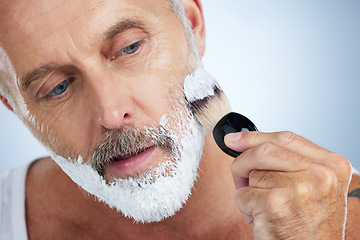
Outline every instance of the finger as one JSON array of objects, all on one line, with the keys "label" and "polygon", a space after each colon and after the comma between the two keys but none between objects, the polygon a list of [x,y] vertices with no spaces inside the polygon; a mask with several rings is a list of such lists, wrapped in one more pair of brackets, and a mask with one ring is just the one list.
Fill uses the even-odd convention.
[{"label": "finger", "polygon": [[270,133],[266,133],[254,131],[250,132],[233,133],[225,135],[225,144],[230,148],[237,151],[242,152],[261,144],[266,143],[272,143],[277,145],[288,149],[308,157],[314,156],[330,152],[315,144],[306,139],[291,132],[286,131],[282,132]]},{"label": "finger", "polygon": [[305,183],[310,177],[308,172],[301,171],[297,172],[286,172],[270,171],[252,170],[249,175],[249,182],[248,186],[253,187],[266,189],[273,188],[282,188],[290,186],[296,187],[296,183],[301,183],[299,182]]},{"label": "finger", "polygon": [[282,188],[267,189],[248,187],[243,187],[236,192],[235,197],[236,204],[241,213],[244,217],[248,224],[253,224],[255,227],[260,224],[259,221],[263,221],[262,225],[274,219],[281,219],[292,214],[292,211],[289,203],[292,198],[291,194],[286,189]]},{"label": "finger", "polygon": [[263,209],[259,208],[258,204],[264,205],[263,204],[262,197],[267,194],[272,190],[268,189],[261,189],[250,187],[243,187],[236,192],[235,196],[235,200],[237,207],[244,218],[248,224],[253,225],[254,217],[264,213],[266,209]]},{"label": "finger", "polygon": [[253,220],[254,220],[253,216],[246,213],[240,210],[239,210],[244,219],[246,223],[253,227]]},{"label": "finger", "polygon": [[234,160],[231,167],[232,176],[233,176],[236,187],[239,188],[247,185],[249,178],[250,172],[254,170],[274,171],[287,172],[296,172],[303,171],[307,169],[311,163],[309,160],[298,154],[273,144],[269,143],[265,143],[250,149],[246,151]]}]

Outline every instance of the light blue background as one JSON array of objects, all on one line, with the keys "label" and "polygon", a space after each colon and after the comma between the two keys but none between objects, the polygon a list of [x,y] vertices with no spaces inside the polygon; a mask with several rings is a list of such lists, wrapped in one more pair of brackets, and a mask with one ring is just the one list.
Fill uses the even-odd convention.
[{"label": "light blue background", "polygon": [[[204,61],[207,68],[216,77],[228,96],[235,110],[249,117],[263,131],[291,130],[332,151],[340,153],[349,159],[356,168],[360,168],[360,155],[358,151],[360,140],[360,93],[360,0],[296,0],[247,0],[203,0],[207,30],[207,49]],[[0,105],[0,172],[19,166],[35,158],[46,155],[46,153],[16,117]]]}]

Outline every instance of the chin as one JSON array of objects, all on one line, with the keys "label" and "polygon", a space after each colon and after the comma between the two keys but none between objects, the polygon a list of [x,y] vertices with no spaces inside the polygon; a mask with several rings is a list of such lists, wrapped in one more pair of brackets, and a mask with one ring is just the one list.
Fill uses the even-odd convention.
[{"label": "chin", "polygon": [[100,201],[115,209],[126,217],[136,222],[145,223],[158,222],[168,218],[176,214],[183,206],[187,201],[190,196],[197,178],[199,165],[202,155],[205,136],[205,130],[190,112],[186,119],[178,117],[177,128],[168,129],[167,137],[174,145],[171,152],[167,151],[167,147],[157,145],[143,148],[143,150],[133,153],[111,156],[104,166],[102,166],[102,172],[91,164],[91,161],[84,162],[81,156],[76,159],[67,159],[53,153],[50,154],[54,160],[71,179],[83,189],[95,197]]}]

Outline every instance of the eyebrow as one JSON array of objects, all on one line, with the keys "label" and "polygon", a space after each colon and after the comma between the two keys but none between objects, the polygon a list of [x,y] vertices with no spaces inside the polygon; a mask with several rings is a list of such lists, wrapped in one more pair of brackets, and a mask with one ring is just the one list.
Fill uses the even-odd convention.
[{"label": "eyebrow", "polygon": [[127,20],[122,20],[117,23],[106,32],[105,37],[106,35],[105,39],[108,40],[121,33],[131,28],[144,28],[145,25],[143,21],[139,20],[135,20],[125,19]]},{"label": "eyebrow", "polygon": [[[48,64],[43,66],[42,66],[31,71],[24,76],[21,80],[21,85],[22,89],[26,91],[31,83],[35,82],[40,79],[44,77],[50,73],[62,67],[56,64]],[[131,28],[144,28],[145,25],[143,21],[139,20],[137,20],[126,19],[118,22],[111,27],[105,32],[104,37],[105,35],[105,40],[107,41],[127,30]]]},{"label": "eyebrow", "polygon": [[40,67],[26,74],[25,77],[22,78],[22,84],[21,86],[23,90],[27,90],[30,84],[44,77],[53,71],[54,71],[59,68],[59,66],[55,64],[49,64]]}]

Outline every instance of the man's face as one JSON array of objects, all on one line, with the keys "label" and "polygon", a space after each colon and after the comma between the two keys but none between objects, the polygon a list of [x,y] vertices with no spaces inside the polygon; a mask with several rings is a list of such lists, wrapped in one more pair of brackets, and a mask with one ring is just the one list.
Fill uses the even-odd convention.
[{"label": "man's face", "polygon": [[[138,188],[143,182],[150,187],[137,195],[150,195],[153,188],[161,189],[165,185],[176,192],[166,195],[173,196],[180,192],[176,186],[170,186],[168,180],[162,178],[178,166],[185,175],[191,172],[188,183],[178,182],[190,189],[196,176],[197,163],[191,168],[177,163],[184,156],[194,162],[193,158],[200,160],[204,135],[196,120],[191,117],[185,103],[182,89],[185,76],[194,70],[189,46],[183,26],[164,0],[152,1],[147,0],[63,1],[52,1],[34,1],[26,6],[22,3],[4,6],[0,26],[7,35],[0,35],[0,43],[7,52],[12,62],[18,78],[18,92],[12,92],[13,95],[20,94],[24,101],[22,117],[34,134],[54,153],[53,157],[65,172],[71,167],[72,178],[87,191],[96,195],[91,189],[86,189],[90,185],[103,186],[102,182],[89,184],[85,187],[80,184],[90,175],[108,183],[122,185],[126,192],[137,192],[127,190],[129,186]],[[152,211],[159,216],[143,217],[143,213],[138,213],[137,221],[157,221],[176,212],[189,195],[188,191],[174,203],[168,201],[174,210],[161,215],[155,206]],[[127,209],[135,209],[140,203],[133,204],[134,199],[130,197],[123,201],[118,209],[118,200],[108,204],[126,214],[121,207],[131,202],[135,207],[129,205]],[[167,211],[166,201],[160,195],[152,200]],[[112,193],[116,190],[107,188],[99,195]],[[120,198],[124,195],[124,191],[114,195]],[[82,159],[81,166],[77,165],[76,159]],[[152,184],[158,178],[161,185]],[[89,165],[97,171],[88,170]],[[120,182],[130,178],[130,182]],[[182,176],[177,171],[176,176]]]},{"label": "man's face", "polygon": [[[116,1],[108,0],[104,1],[38,1],[25,7],[14,5],[9,11],[18,13],[12,19],[2,20],[2,27],[9,29],[9,35],[1,38],[1,43],[8,53],[19,79],[20,92],[24,99],[31,121],[29,125],[40,139],[53,149],[56,153],[67,157],[80,155],[87,159],[106,131],[129,125],[137,127],[147,126],[160,121],[161,116],[172,111],[174,103],[181,96],[182,80],[192,69],[189,62],[190,54],[183,26],[167,6],[166,1],[130,0]],[[131,175],[134,169],[124,169],[118,172],[108,169],[113,174]],[[155,159],[163,159],[163,152],[156,149],[152,154]],[[150,161],[135,170],[140,171],[158,162]]]}]

